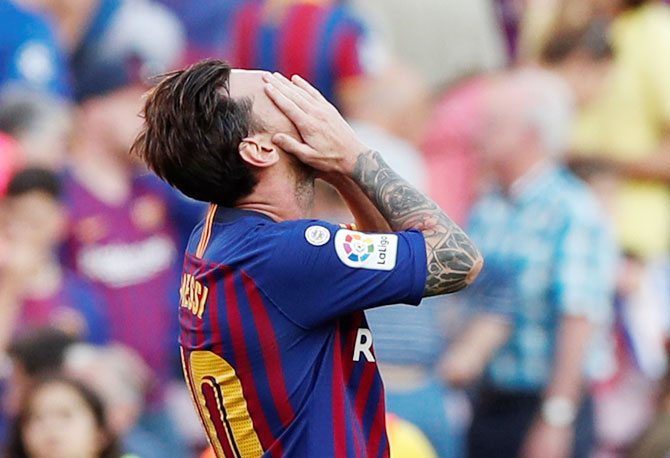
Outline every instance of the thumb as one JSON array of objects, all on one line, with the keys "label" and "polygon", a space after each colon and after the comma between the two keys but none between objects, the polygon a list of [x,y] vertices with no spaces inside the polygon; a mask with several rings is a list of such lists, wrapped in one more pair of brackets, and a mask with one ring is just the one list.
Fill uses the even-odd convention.
[{"label": "thumb", "polygon": [[314,151],[309,145],[305,144],[286,134],[275,134],[272,138],[273,143],[288,153],[295,155],[299,159],[304,162],[303,160],[313,155]]}]

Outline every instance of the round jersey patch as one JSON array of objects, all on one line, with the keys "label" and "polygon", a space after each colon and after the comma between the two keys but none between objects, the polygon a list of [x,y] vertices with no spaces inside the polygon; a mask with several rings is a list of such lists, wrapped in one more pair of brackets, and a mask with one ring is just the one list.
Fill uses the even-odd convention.
[{"label": "round jersey patch", "polygon": [[314,225],[307,228],[305,232],[305,237],[308,243],[314,246],[322,246],[326,244],[330,239],[331,235],[329,230],[322,226]]}]

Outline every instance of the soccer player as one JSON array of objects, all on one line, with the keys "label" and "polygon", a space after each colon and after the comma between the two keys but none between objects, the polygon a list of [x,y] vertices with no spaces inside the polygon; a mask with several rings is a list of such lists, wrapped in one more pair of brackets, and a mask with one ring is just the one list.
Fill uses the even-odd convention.
[{"label": "soccer player", "polygon": [[[434,204],[391,170],[378,152],[368,150],[329,102],[303,79],[252,71],[233,71],[222,61],[203,61],[187,69],[169,74],[149,93],[144,111],[145,125],[132,148],[160,176],[191,197],[212,203],[205,220],[194,229],[186,254],[181,285],[180,341],[186,381],[217,457],[369,457],[388,456],[383,389],[372,348],[372,339],[363,310],[394,303],[418,304],[422,297],[460,290],[471,282],[482,267],[482,257],[466,235]],[[309,218],[316,175],[336,186],[363,228],[388,232],[363,233]]]}]

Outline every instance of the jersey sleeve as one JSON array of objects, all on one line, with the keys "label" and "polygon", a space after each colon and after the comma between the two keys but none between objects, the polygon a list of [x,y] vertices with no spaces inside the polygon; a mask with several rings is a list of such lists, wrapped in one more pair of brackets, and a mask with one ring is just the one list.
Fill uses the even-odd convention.
[{"label": "jersey sleeve", "polygon": [[415,230],[390,234],[369,234],[342,228],[325,222],[304,220],[278,224],[259,237],[263,244],[259,264],[254,275],[260,288],[283,314],[295,323],[306,328],[313,327],[354,312],[384,305],[403,303],[416,305],[421,301],[424,291],[427,270],[425,244],[422,234]]}]

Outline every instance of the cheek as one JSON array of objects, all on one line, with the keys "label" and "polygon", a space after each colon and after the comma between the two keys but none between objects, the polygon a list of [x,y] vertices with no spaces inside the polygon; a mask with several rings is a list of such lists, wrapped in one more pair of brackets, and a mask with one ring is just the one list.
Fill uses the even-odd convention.
[{"label": "cheek", "polygon": [[52,447],[52,441],[50,435],[52,433],[39,422],[30,422],[23,428],[23,441],[30,456],[48,456],[48,452]]}]

